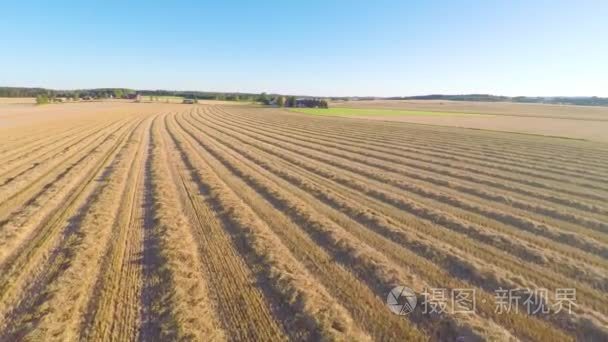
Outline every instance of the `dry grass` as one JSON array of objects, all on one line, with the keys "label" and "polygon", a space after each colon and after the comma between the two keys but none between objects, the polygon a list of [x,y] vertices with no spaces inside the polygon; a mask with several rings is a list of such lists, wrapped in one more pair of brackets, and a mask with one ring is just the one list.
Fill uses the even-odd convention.
[{"label": "dry grass", "polygon": [[[339,111],[339,107],[364,109],[369,112],[375,109],[388,109],[395,110],[453,113],[454,115],[361,115],[356,118],[371,120],[403,122],[499,131],[542,135],[604,142],[608,142],[606,131],[608,131],[608,107],[602,107],[511,103],[501,102],[481,102],[424,100],[395,101],[378,100],[374,101],[352,101],[332,103],[332,110]],[[456,115],[457,113],[491,114],[489,115]]]},{"label": "dry grass", "polygon": [[35,104],[37,99],[33,98],[8,98],[0,97],[0,104]]},{"label": "dry grass", "polygon": [[[2,104],[0,146],[0,340],[215,340],[452,340],[462,336],[469,340],[606,340],[608,324],[608,205],[608,146],[602,143],[404,123],[311,116],[257,107],[204,103],[197,106],[112,101],[42,106]],[[418,293],[430,288],[475,288],[477,308],[473,314],[426,314],[419,310],[405,317],[392,314],[384,303],[388,290],[397,285],[409,286]],[[573,314],[529,315],[521,305],[518,312],[496,313],[495,289],[576,288],[577,299]],[[560,107],[419,103],[396,104],[420,110],[476,108],[501,118],[589,122],[605,115],[594,110],[575,114],[586,120],[574,120]]]},{"label": "dry grass", "polygon": [[370,100],[368,101],[337,101],[331,103],[332,107],[357,108],[374,109],[372,108],[430,111],[464,113],[488,114],[497,115],[520,116],[533,116],[578,119],[587,119],[608,120],[608,107],[563,105],[513,103],[505,102],[487,102],[465,101],[425,100]]}]

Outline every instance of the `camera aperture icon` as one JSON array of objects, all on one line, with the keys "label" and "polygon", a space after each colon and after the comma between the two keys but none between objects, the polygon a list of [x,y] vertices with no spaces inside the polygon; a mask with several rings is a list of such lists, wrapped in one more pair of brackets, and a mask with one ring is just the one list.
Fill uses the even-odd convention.
[{"label": "camera aperture icon", "polygon": [[416,295],[413,290],[407,287],[401,286],[397,286],[392,289],[388,294],[386,303],[389,309],[394,313],[398,315],[406,315],[412,312],[415,308],[417,303],[417,299]]}]

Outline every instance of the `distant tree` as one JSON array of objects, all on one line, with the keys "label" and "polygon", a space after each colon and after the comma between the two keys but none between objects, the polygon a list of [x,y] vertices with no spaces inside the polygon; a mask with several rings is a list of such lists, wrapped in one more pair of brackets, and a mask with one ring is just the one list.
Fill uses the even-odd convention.
[{"label": "distant tree", "polygon": [[286,103],[286,107],[296,107],[296,97],[294,96],[289,96],[287,99]]},{"label": "distant tree", "polygon": [[124,93],[122,89],[114,89],[113,92],[114,98],[117,98],[118,99],[123,97],[124,95]]},{"label": "distant tree", "polygon": [[285,103],[285,100],[283,96],[278,96],[276,100],[276,103],[278,107],[284,107]]},{"label": "distant tree", "polygon": [[320,107],[318,108],[323,108],[327,109],[328,107],[328,102],[325,100],[320,100],[318,106]]},{"label": "distant tree", "polygon": [[265,92],[264,92],[260,94],[257,101],[263,104],[268,105],[270,102],[270,100]]},{"label": "distant tree", "polygon": [[37,105],[48,104],[50,101],[49,96],[45,94],[41,94],[36,97],[36,103]]},{"label": "distant tree", "polygon": [[73,101],[78,101],[80,97],[79,93],[78,92],[74,92],[72,96]]}]

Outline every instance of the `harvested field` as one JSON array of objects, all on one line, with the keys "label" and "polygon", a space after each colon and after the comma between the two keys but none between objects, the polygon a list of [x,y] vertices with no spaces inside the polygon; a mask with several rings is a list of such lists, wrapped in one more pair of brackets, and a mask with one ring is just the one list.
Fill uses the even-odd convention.
[{"label": "harvested field", "polygon": [[25,97],[19,98],[8,98],[0,97],[0,104],[34,104],[35,102],[35,98],[29,98]]},{"label": "harvested field", "polygon": [[[608,146],[604,143],[438,126],[308,115],[269,108],[205,103],[197,105],[102,102],[42,106],[6,105],[0,108],[0,341],[31,340],[60,341],[192,340],[197,341],[247,340],[450,341],[512,340],[533,341],[608,340]],[[408,315],[395,315],[386,304],[387,296],[396,285],[410,287],[418,296],[418,306]],[[448,295],[441,311],[427,309],[443,301],[421,294],[443,289]],[[452,296],[465,290],[473,296],[466,311]],[[507,309],[501,305],[503,289],[518,300]],[[530,312],[530,306],[548,308],[549,312]],[[564,289],[576,295],[564,302]]]},{"label": "harvested field", "polygon": [[591,120],[608,120],[608,108],[599,106],[551,105],[553,104],[527,103],[499,102],[465,101],[431,100],[367,100],[365,101],[335,101],[331,103],[331,108],[379,109],[421,111],[485,114],[514,116],[525,117],[544,117],[574,119]]},{"label": "harvested field", "polygon": [[360,119],[403,122],[508,132],[549,136],[596,141],[608,143],[608,107],[561,105],[535,104],[527,104],[500,102],[442,101],[434,100],[371,100],[369,101],[340,101],[332,103],[332,107],[323,114],[323,109],[313,113],[319,115],[352,116]]}]

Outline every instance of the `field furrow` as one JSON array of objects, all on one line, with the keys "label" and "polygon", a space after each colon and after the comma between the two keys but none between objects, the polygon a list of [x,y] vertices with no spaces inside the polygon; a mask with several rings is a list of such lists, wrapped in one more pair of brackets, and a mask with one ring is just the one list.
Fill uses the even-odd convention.
[{"label": "field furrow", "polygon": [[29,156],[37,152],[52,143],[73,135],[73,132],[77,132],[91,127],[95,127],[96,123],[89,125],[79,125],[73,128],[59,127],[57,132],[51,127],[46,129],[38,136],[32,139],[30,137],[27,133],[23,138],[11,143],[7,142],[3,144],[4,149],[0,153],[1,171],[8,167],[13,163],[17,161],[21,161],[25,156]]},{"label": "field furrow", "polygon": [[[279,310],[288,310],[283,316],[287,321],[283,323],[289,327],[292,338],[324,338],[369,339],[352,321],[352,318],[341,305],[332,298],[323,287],[314,282],[309,274],[297,261],[263,221],[237,197],[235,191],[231,189],[219,178],[217,173],[201,162],[200,156],[189,154],[187,149],[182,151],[190,161],[195,163],[199,186],[209,192],[209,201],[222,220],[226,229],[235,241],[249,263],[256,263],[250,266],[267,292],[281,298],[282,306]],[[192,149],[192,142],[186,137],[186,142]],[[171,134],[177,134],[172,127]],[[205,163],[212,162],[206,158]],[[288,314],[290,310],[295,313]]]},{"label": "field furrow", "polygon": [[[396,162],[402,165],[411,165],[415,168],[423,167],[426,172],[437,172],[434,166],[446,167],[451,172],[443,171],[442,176],[453,176],[452,179],[479,184],[479,174],[485,175],[491,178],[481,180],[483,184],[501,191],[507,190],[510,197],[509,202],[513,198],[529,196],[546,201],[548,205],[560,204],[567,209],[576,208],[588,213],[597,213],[605,216],[608,212],[605,208],[598,207],[598,204],[590,204],[574,200],[570,197],[562,197],[535,191],[533,187],[528,190],[520,185],[493,181],[491,180],[502,175],[495,172],[490,172],[492,168],[496,168],[496,164],[482,164],[480,168],[470,168],[471,160],[459,160],[451,154],[429,154],[433,158],[420,157],[425,154],[423,149],[417,148],[408,149],[407,153],[400,153],[387,146],[381,149],[376,149],[368,142],[363,142],[348,145],[359,147],[355,152],[367,156],[380,157],[390,162]],[[303,133],[299,130],[291,127],[287,129],[282,128],[278,129],[274,128],[271,132],[275,134],[285,132],[289,133],[298,132],[298,140],[320,142],[327,146],[347,150],[349,146],[344,146],[343,141],[349,141],[349,137],[337,137],[329,135],[328,139],[317,131]],[[271,124],[249,121],[246,117],[234,119],[242,127],[254,127],[258,129],[265,127],[272,127]],[[224,111],[219,115],[212,115],[216,119],[224,119],[232,116],[226,115]],[[474,178],[460,172],[454,174],[454,170],[459,171],[466,170],[476,175]],[[457,165],[443,160],[458,160]],[[233,124],[230,119],[224,123]],[[599,202],[600,206],[605,202]]]},{"label": "field furrow", "polygon": [[[315,139],[325,139],[332,140],[344,147],[344,142],[349,142],[348,146],[362,146],[370,150],[385,152],[396,155],[413,156],[409,153],[414,148],[418,158],[425,156],[438,157],[444,159],[462,162],[466,165],[478,165],[484,167],[497,169],[510,172],[523,173],[532,177],[546,177],[547,175],[566,176],[566,181],[573,177],[606,183],[608,179],[599,171],[594,171],[587,168],[565,168],[560,165],[546,164],[544,158],[518,160],[503,156],[499,158],[494,156],[494,151],[488,151],[482,154],[466,149],[466,153],[462,153],[464,149],[456,150],[450,150],[454,147],[437,148],[429,144],[423,146],[402,144],[396,149],[395,143],[389,144],[375,143],[368,138],[364,139],[358,138],[353,134],[341,134],[340,130],[325,127],[321,128],[311,125],[304,124],[300,126],[270,118],[259,119],[246,114],[236,116],[220,108],[214,107],[209,109],[211,113],[215,113],[224,118],[238,118],[239,121],[254,124],[264,122],[264,127],[272,128],[274,133],[282,130],[293,133],[297,132],[299,137],[309,136]],[[533,170],[541,173],[531,172]],[[533,165],[529,161],[534,161]]]},{"label": "field furrow", "polygon": [[[357,322],[368,331],[373,338],[378,340],[395,339],[406,336],[412,340],[422,338],[407,322],[392,314],[382,309],[384,304],[375,296],[373,292],[362,284],[349,272],[331,261],[331,256],[326,253],[292,221],[284,214],[265,201],[261,201],[258,193],[236,177],[223,177],[224,181],[233,189],[237,189],[241,199],[254,210],[257,215],[266,222],[273,231],[306,268],[319,280],[332,295],[339,299]],[[206,243],[211,244],[213,239]]]},{"label": "field furrow", "polygon": [[[152,330],[146,330],[153,324],[143,322],[142,339],[153,340],[160,335],[163,339],[226,340],[225,332],[220,325],[216,312],[218,305],[213,303],[210,296],[208,282],[198,255],[197,245],[192,234],[192,226],[185,215],[179,200],[179,188],[171,174],[168,147],[160,135],[164,130],[162,117],[155,121],[150,142],[150,163],[146,166],[151,169],[149,176],[149,183],[151,194],[148,200],[153,210],[153,228],[155,232],[154,243],[158,254],[152,257],[154,269],[147,271],[158,275],[160,282],[144,288],[143,299],[146,295],[153,305],[144,302],[144,308],[149,310],[147,320],[153,322],[160,322],[160,334]],[[270,321],[264,323],[274,323]]]},{"label": "field furrow", "polygon": [[[96,158],[104,155],[105,151],[115,143],[117,137],[112,138],[112,133],[107,133],[103,140],[98,142],[91,149],[87,149],[67,160],[68,166],[63,165],[57,168],[56,173],[48,173],[46,177],[41,177],[39,182],[28,187],[27,191],[23,191],[13,198],[13,201],[1,207],[11,212],[0,223],[0,246],[4,246],[0,251],[0,265],[4,264],[5,260],[31,233],[48,222],[64,205],[66,200],[82,185],[82,181],[95,167]],[[125,134],[125,128],[132,128],[134,123],[115,133]]]},{"label": "field furrow", "polygon": [[[62,208],[43,221],[26,243],[19,246],[1,265],[3,271],[0,279],[1,293],[0,302],[2,315],[0,318],[3,324],[10,324],[14,307],[17,314],[27,306],[39,303],[48,294],[42,293],[47,288],[43,285],[57,277],[56,272],[61,272],[72,256],[72,249],[79,244],[81,236],[79,232],[82,216],[96,200],[108,183],[102,182],[96,182],[96,179],[111,175],[113,171],[112,162],[124,144],[135,127],[133,126],[128,130],[123,131],[112,143],[100,153],[90,169],[65,199]],[[28,296],[28,291],[39,293],[39,301],[36,296]],[[15,326],[22,329],[26,326],[18,325]]]},{"label": "field furrow", "polygon": [[[448,152],[458,154],[464,152],[483,158],[488,158],[500,161],[511,161],[520,162],[533,161],[541,164],[562,166],[567,165],[571,168],[578,168],[594,170],[601,175],[602,168],[608,161],[608,154],[603,145],[584,142],[563,141],[532,137],[524,137],[508,134],[497,134],[490,132],[463,130],[456,131],[450,128],[437,126],[393,123],[389,125],[365,120],[334,118],[329,117],[325,118],[312,117],[286,112],[281,117],[263,110],[257,111],[244,110],[237,108],[230,108],[229,113],[247,118],[254,118],[267,122],[285,124],[296,129],[303,128],[348,138],[358,139],[382,146],[392,146],[395,151],[399,151],[401,146],[418,146],[424,151]],[[508,142],[513,140],[520,141],[515,145]],[[503,139],[509,135],[512,139]],[[453,142],[446,145],[446,141]],[[229,108],[219,109],[225,111]],[[323,121],[323,125],[318,124]]]},{"label": "field furrow", "polygon": [[[604,144],[600,144],[529,136],[520,136],[516,134],[465,130],[455,130],[451,128],[438,126],[398,123],[393,122],[389,125],[366,120],[335,118],[318,118],[289,113],[284,114],[289,117],[288,121],[292,124],[302,123],[311,126],[318,125],[323,122],[322,129],[335,128],[337,133],[342,131],[346,135],[363,136],[368,140],[388,142],[398,149],[401,143],[406,142],[415,143],[422,147],[425,145],[445,147],[449,150],[474,152],[487,156],[499,156],[503,159],[518,158],[529,160],[555,162],[572,166],[578,165],[596,170],[600,170],[608,161],[608,154]],[[273,120],[268,113],[248,111],[245,115],[259,115],[266,119]],[[451,140],[449,145],[444,143]]]},{"label": "field furrow", "polygon": [[95,126],[88,130],[81,131],[76,134],[71,134],[54,142],[46,143],[42,146],[40,151],[36,151],[32,150],[28,151],[27,156],[19,156],[17,159],[18,163],[12,163],[8,161],[4,163],[2,169],[8,170],[0,175],[0,189],[2,189],[12,182],[19,181],[21,177],[37,168],[43,168],[45,164],[54,162],[60,156],[67,153],[81,142],[97,133],[105,127]]},{"label": "field furrow", "polygon": [[[600,233],[607,231],[608,223],[602,222],[603,216],[597,213],[597,218],[586,217],[579,214],[573,214],[561,208],[534,205],[529,202],[506,197],[502,194],[490,193],[468,184],[464,185],[435,176],[426,176],[418,171],[406,172],[396,164],[388,169],[382,168],[382,175],[378,174],[378,168],[368,170],[365,176],[375,178],[384,177],[386,182],[387,172],[391,172],[388,181],[398,187],[405,187],[405,190],[423,192],[423,196],[429,195],[428,191],[421,189],[430,186],[439,186],[443,192],[451,193],[455,196],[471,198],[472,201],[479,202],[485,205],[497,202],[492,207],[521,214],[518,216],[501,214],[494,211],[483,211],[482,214],[495,219],[501,220],[507,224],[516,224],[526,230],[531,230],[565,242],[577,244],[579,241],[570,233],[553,233],[554,229],[547,228],[547,226],[555,225],[559,226],[570,225],[570,230],[588,234],[605,241],[606,235]],[[457,200],[453,197],[435,193],[434,197],[453,202]],[[466,207],[480,213],[479,207],[468,204]],[[420,184],[416,188],[412,182]],[[583,242],[580,246],[588,248]],[[257,131],[253,128],[247,132]],[[596,249],[599,253],[603,253],[600,249]],[[364,163],[366,167],[371,165]],[[371,167],[379,165],[375,163]]]},{"label": "field furrow", "polygon": [[[566,199],[557,197],[553,198],[536,194],[534,189],[539,187],[544,190],[551,190],[572,195],[581,195],[581,192],[576,190],[569,192],[569,190],[564,188],[564,184],[555,185],[547,184],[541,180],[522,179],[520,175],[516,174],[509,176],[503,173],[490,172],[486,171],[482,168],[472,168],[460,165],[454,166],[448,164],[448,168],[441,167],[446,163],[440,162],[445,156],[439,156],[440,159],[422,159],[418,156],[422,153],[420,148],[412,149],[415,154],[405,155],[405,158],[394,158],[394,151],[388,155],[384,154],[370,153],[370,148],[363,146],[363,149],[353,150],[363,156],[372,156],[380,159],[379,163],[394,162],[401,163],[401,167],[411,167],[426,172],[457,179],[477,183],[482,183],[491,187],[495,187],[501,190],[510,190],[517,194],[532,195],[544,199],[552,199],[558,203],[562,203],[572,206],[572,201],[571,196]],[[258,131],[271,133],[273,137],[280,137],[286,135],[275,131],[264,130],[265,124],[258,124],[252,126],[242,122],[242,119],[237,119],[235,123],[240,127],[255,127]],[[599,200],[600,205],[605,204],[605,197],[592,194],[587,191],[581,196],[593,200]],[[328,145],[324,143],[323,146],[334,147],[344,151],[354,151],[347,145]],[[298,136],[296,140],[304,142],[316,142],[323,141],[323,139],[308,139]],[[578,207],[595,209],[597,205],[593,206],[583,202]],[[515,185],[523,182],[532,189],[522,192],[521,184]],[[207,114],[211,117],[222,122],[224,118]],[[497,178],[505,180],[507,184],[504,181],[500,182],[496,182]],[[606,209],[599,209],[601,213],[606,213]],[[224,121],[225,124],[234,124],[233,122],[229,122]],[[460,172],[461,170],[470,171],[467,173]],[[423,163],[415,163],[420,160]],[[574,204],[578,203],[574,200]]]},{"label": "field furrow", "polygon": [[[31,107],[19,107],[24,115],[4,116],[0,137],[0,341],[564,341],[608,341],[608,147],[603,143],[523,134],[298,113],[277,108],[239,103],[201,101],[192,104],[138,103],[116,100]],[[390,291],[408,286],[416,300],[415,305]],[[571,295],[565,304],[564,291]]]},{"label": "field furrow", "polygon": [[[499,275],[493,274],[488,278],[480,277],[479,283],[483,284],[488,287],[492,281],[497,281],[491,279],[496,279],[496,277],[504,277],[504,275]],[[488,270],[479,270],[479,264],[472,269],[475,271],[467,271],[467,277],[470,277],[472,272],[476,274],[483,273],[488,273]],[[260,156],[260,152],[256,152],[255,154],[250,154],[245,157],[246,160],[256,160],[256,155]],[[463,264],[461,263],[458,268],[454,269],[459,273],[463,272],[460,270],[468,268],[461,265]],[[497,257],[495,256],[487,258],[487,261],[482,262],[491,262]],[[517,279],[516,275],[512,274],[509,276],[513,279]],[[332,190],[323,190],[319,193],[327,193]],[[595,297],[596,299],[601,298],[601,295],[597,294]],[[326,178],[335,179],[335,176],[329,176]],[[345,208],[340,205],[336,205],[342,210]],[[519,282],[516,280],[510,283],[511,284]],[[502,283],[504,284],[497,283],[500,285],[510,284],[509,283]],[[287,167],[284,169],[292,169],[292,167]],[[517,265],[520,263],[516,262],[513,264]],[[467,260],[470,260],[472,258],[467,257]],[[545,286],[551,283],[544,283]],[[421,223],[417,223],[418,226]],[[469,269],[472,266],[468,266]],[[527,272],[522,274],[528,274]],[[559,279],[556,276],[555,279]],[[300,186],[302,184],[297,184]],[[241,146],[243,145],[238,145]],[[502,259],[497,259],[500,260]],[[501,273],[503,272],[498,272]],[[529,273],[532,274],[534,273]]]},{"label": "field furrow", "polygon": [[[345,229],[352,229],[353,224],[347,224],[341,225],[329,216],[320,212],[295,198],[306,198],[301,195],[297,196],[290,196],[284,192],[283,187],[275,188],[264,180],[243,172],[238,166],[230,165],[228,154],[217,151],[213,152],[214,148],[210,147],[208,138],[204,143],[200,140],[198,144],[205,144],[214,157],[220,159],[231,171],[236,173],[258,191],[274,203],[274,206],[288,215],[304,229],[320,244],[331,251],[340,262],[345,263],[346,267],[350,268],[370,286],[376,291],[384,293],[398,282],[405,283],[418,290],[431,286],[417,276],[418,272],[408,272],[400,267],[408,264],[409,257],[404,256],[396,257],[397,264],[390,261],[384,253],[394,254],[394,250],[390,252],[386,248],[386,241],[379,242],[370,247],[370,235],[363,240],[358,239]],[[446,338],[462,335],[474,336],[489,335],[503,338],[509,334],[499,326],[490,321],[479,320],[479,317],[441,317],[436,321],[413,317],[416,322],[422,325],[422,328]],[[548,331],[548,327],[541,328],[541,323],[536,334],[530,331],[520,333],[528,337]],[[489,305],[484,309],[489,309]]]},{"label": "field furrow", "polygon": [[[139,337],[142,318],[141,306],[143,275],[143,237],[145,220],[144,191],[144,174],[149,151],[149,133],[151,123],[149,119],[139,138],[139,146],[136,156],[131,160],[132,164],[125,187],[121,195],[114,198],[119,205],[113,224],[110,238],[112,242],[105,250],[99,263],[100,271],[96,278],[92,289],[93,294],[87,303],[84,313],[79,337],[83,339],[100,340],[118,340],[133,339]],[[112,319],[121,316],[120,320]]]},{"label": "field furrow", "polygon": [[[126,127],[128,123],[124,122],[118,129],[115,127],[109,127],[104,130],[100,130],[90,139],[81,142],[81,146],[73,149],[71,153],[56,159],[47,169],[43,168],[36,170],[31,174],[6,186],[0,194],[0,221],[6,218],[3,216],[8,214],[17,207],[26,203],[32,198],[38,197],[40,191],[44,191],[49,183],[45,183],[52,179],[63,178],[65,174],[69,172],[71,168],[75,167],[91,154],[97,151],[98,147],[114,138],[114,133]],[[31,196],[34,191],[39,192]]]},{"label": "field furrow", "polygon": [[43,270],[38,273],[24,294],[18,308],[12,312],[12,329],[8,329],[14,337],[25,333],[25,338],[42,337],[46,340],[76,340],[80,333],[80,325],[85,313],[87,302],[92,293],[105,250],[110,242],[111,232],[120,202],[113,199],[122,195],[130,170],[133,166],[130,162],[139,153],[137,141],[139,140],[143,127],[139,125],[131,134],[125,144],[121,146],[120,151],[98,177],[99,185],[91,192],[63,230],[61,240],[53,250]]},{"label": "field furrow", "polygon": [[[372,171],[365,172],[356,167],[352,166],[349,160],[347,160],[343,163],[337,163],[337,158],[335,157],[331,158],[327,157],[319,156],[315,154],[310,154],[303,151],[303,149],[291,149],[287,146],[291,143],[285,142],[282,144],[277,144],[270,140],[263,138],[259,138],[254,142],[258,144],[261,140],[267,142],[274,148],[286,149],[290,152],[296,153],[302,158],[303,156],[307,158],[311,158],[316,161],[319,161],[323,163],[338,167],[349,172],[354,172],[353,174],[360,175],[362,172],[365,179],[374,178],[385,183],[387,179],[380,178]],[[522,250],[530,259],[538,261],[538,257],[535,252],[525,252],[525,250]],[[463,202],[454,198],[447,197],[451,206],[453,206],[454,202],[461,203]],[[524,228],[529,229],[533,228],[538,225],[532,225],[524,223]],[[495,213],[491,218],[501,218],[500,213]],[[473,206],[472,208],[478,211],[478,212],[483,210],[483,208]],[[439,196],[435,195],[435,197],[446,201],[446,197],[444,196]],[[603,245],[599,245],[599,252],[602,253],[603,249]],[[428,197],[429,191],[425,191],[424,195]],[[512,224],[511,220],[507,220],[508,223]],[[511,248],[512,248],[516,245],[510,244]],[[529,236],[530,239],[536,239],[533,237]],[[470,206],[466,209],[471,209],[471,204]],[[476,229],[479,231],[483,231],[484,230]],[[485,224],[483,221],[479,223]],[[344,173],[344,170],[339,172]],[[338,177],[336,176],[332,176],[333,178]],[[543,227],[546,232],[547,229]],[[595,246],[599,244],[595,243]],[[346,180],[347,182],[350,180]],[[384,185],[380,185],[381,187]],[[594,243],[590,244],[594,245]],[[553,234],[556,235],[557,233]]]}]

